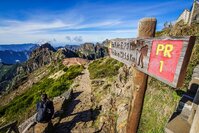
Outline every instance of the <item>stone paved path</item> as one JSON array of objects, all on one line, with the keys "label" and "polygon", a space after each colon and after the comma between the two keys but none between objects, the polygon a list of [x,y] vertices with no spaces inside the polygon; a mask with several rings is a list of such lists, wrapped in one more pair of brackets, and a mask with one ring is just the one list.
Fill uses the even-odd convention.
[{"label": "stone paved path", "polygon": [[77,78],[76,77],[74,84],[76,84],[76,87],[73,88],[73,91],[72,100],[67,107],[64,117],[61,119],[60,124],[56,127],[55,128],[56,133],[70,133],[68,132],[77,133],[91,133],[95,131],[93,130],[95,129],[91,128],[92,124],[92,119],[91,112],[92,114],[91,107],[92,106],[91,99],[91,82],[89,77],[89,73],[88,69],[86,69],[82,72],[84,73]]}]

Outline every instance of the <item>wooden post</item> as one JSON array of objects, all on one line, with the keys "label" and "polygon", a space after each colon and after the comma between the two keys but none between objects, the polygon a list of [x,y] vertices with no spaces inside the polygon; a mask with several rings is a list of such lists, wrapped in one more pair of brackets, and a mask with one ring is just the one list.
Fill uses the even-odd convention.
[{"label": "wooden post", "polygon": [[[127,129],[127,133],[136,133],[138,128],[140,119],[143,106],[144,98],[147,87],[148,75],[145,74],[134,68],[133,69],[133,95],[132,97],[130,110],[128,118]],[[155,36],[156,24],[156,19],[154,18],[144,18],[139,21],[138,34],[138,38],[144,38],[153,37]]]}]

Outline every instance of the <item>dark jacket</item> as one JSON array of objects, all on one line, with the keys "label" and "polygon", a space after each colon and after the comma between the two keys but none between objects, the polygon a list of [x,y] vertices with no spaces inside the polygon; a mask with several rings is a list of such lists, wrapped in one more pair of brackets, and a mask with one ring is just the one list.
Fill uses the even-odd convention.
[{"label": "dark jacket", "polygon": [[51,120],[54,113],[54,109],[53,102],[49,100],[48,100],[45,102],[42,101],[37,103],[37,113],[36,120],[39,122],[49,122]]}]

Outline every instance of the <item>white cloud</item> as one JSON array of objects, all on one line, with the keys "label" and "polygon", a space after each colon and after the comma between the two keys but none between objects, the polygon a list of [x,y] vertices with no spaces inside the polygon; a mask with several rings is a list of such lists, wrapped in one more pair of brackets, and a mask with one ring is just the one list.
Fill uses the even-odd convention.
[{"label": "white cloud", "polygon": [[105,26],[103,27],[109,26],[113,26],[121,24],[122,22],[118,20],[106,20],[104,21],[91,23],[85,24],[76,25],[76,26],[72,28],[74,29],[78,29],[89,28],[94,28],[101,27]]},{"label": "white cloud", "polygon": [[3,21],[8,24],[7,26],[3,26],[1,27],[0,25],[1,30],[0,28],[0,34],[17,33],[21,33],[34,32],[38,30],[44,30],[58,28],[62,28],[71,26],[74,24],[66,23],[65,23],[59,20],[57,20],[50,22],[34,22],[28,21],[22,22],[24,21],[19,21],[13,20],[15,21],[6,20],[8,21]]},{"label": "white cloud", "polygon": [[[93,4],[85,3],[87,4],[78,5],[72,9],[56,11],[50,11],[26,12],[27,18],[24,20],[18,20],[12,19],[0,18],[0,43],[14,43],[33,42],[37,42],[41,40],[49,40],[52,42],[72,42],[95,41],[103,41],[102,38],[127,37],[134,37],[136,36],[138,20],[142,17],[150,16],[161,17],[162,14],[166,14],[181,8],[183,4],[179,5],[174,8],[167,8],[177,4],[176,0],[169,2],[165,2],[157,3],[153,2],[151,5],[149,2],[143,4],[138,2],[129,4],[122,3],[100,4]],[[161,29],[161,24],[158,24],[158,28]]]},{"label": "white cloud", "polygon": [[72,42],[72,40],[70,36],[67,36],[65,37],[67,42]]},{"label": "white cloud", "polygon": [[76,36],[72,39],[76,42],[80,42],[79,43],[83,42],[83,40],[82,36]]},{"label": "white cloud", "polygon": [[83,37],[81,36],[71,36],[67,35],[66,37],[65,35],[66,42],[72,43],[71,42],[75,43],[79,43],[83,42]]}]

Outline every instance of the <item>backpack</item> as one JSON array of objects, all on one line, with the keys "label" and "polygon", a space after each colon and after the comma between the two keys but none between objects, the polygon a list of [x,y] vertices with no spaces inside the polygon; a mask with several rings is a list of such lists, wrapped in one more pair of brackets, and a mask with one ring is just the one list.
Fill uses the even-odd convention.
[{"label": "backpack", "polygon": [[37,110],[36,121],[41,122],[45,122],[50,121],[54,112],[53,111],[55,110],[50,109],[52,108],[48,106],[50,106],[50,102],[46,101],[48,102],[39,102],[37,105]]}]

